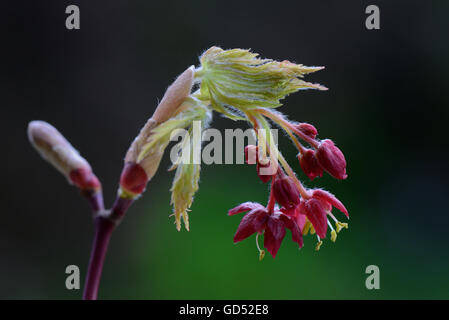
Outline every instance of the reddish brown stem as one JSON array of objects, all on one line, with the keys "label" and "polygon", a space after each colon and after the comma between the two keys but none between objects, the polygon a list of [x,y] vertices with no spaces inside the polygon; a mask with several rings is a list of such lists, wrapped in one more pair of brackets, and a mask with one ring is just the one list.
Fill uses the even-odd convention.
[{"label": "reddish brown stem", "polygon": [[83,297],[84,300],[96,300],[97,298],[99,285],[105,257],[112,232],[115,227],[115,223],[101,216],[100,216],[95,219],[95,235],[86,279]]},{"label": "reddish brown stem", "polygon": [[[84,300],[96,300],[104,262],[112,232],[120,221],[133,201],[133,200],[119,197],[115,202],[110,214],[106,217],[100,215],[95,218],[95,233],[88,269],[83,297]],[[101,210],[103,210],[103,203],[101,200]],[[98,201],[93,201],[94,206]]]},{"label": "reddish brown stem", "polygon": [[117,224],[119,223],[125,214],[129,207],[134,201],[133,199],[130,199],[119,197],[118,196],[108,217],[108,219],[109,219]]},{"label": "reddish brown stem", "polygon": [[81,191],[81,193],[87,200],[95,216],[98,212],[105,210],[104,209],[104,205],[102,191],[100,190],[84,190],[86,191]]}]

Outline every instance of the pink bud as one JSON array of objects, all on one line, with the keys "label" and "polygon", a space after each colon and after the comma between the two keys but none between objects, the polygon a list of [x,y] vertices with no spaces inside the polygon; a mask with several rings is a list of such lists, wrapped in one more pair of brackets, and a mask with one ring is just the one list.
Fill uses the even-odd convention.
[{"label": "pink bud", "polygon": [[344,156],[341,150],[335,146],[335,144],[330,139],[324,139],[320,144],[317,150],[315,155],[321,167],[334,177],[338,179],[347,179],[346,168],[346,161]]},{"label": "pink bud", "polygon": [[313,139],[315,139],[318,133],[316,128],[312,125],[307,123],[301,123],[297,125],[297,129],[306,135]]},{"label": "pink bud", "polygon": [[121,174],[120,181],[120,187],[125,191],[130,193],[134,195],[138,195],[142,193],[145,189],[148,179],[147,175],[144,169],[138,163],[133,163],[127,162]]},{"label": "pink bud", "polygon": [[294,208],[298,206],[300,202],[300,194],[292,178],[284,174],[281,176],[277,175],[273,183],[273,193],[276,200],[280,205],[288,209]]},{"label": "pink bud", "polygon": [[306,150],[303,154],[299,154],[298,157],[300,164],[301,167],[304,172],[309,178],[310,180],[314,180],[314,178],[319,177],[321,177],[323,173],[323,169],[318,162],[318,161],[315,156],[315,151],[311,149],[306,149]]},{"label": "pink bud", "polygon": [[41,121],[30,121],[28,128],[28,133],[29,139],[32,144],[41,155],[45,159],[64,175],[68,180],[79,188],[84,191],[97,191],[101,189],[101,185],[98,179],[94,174],[89,164],[57,129],[47,122]]},{"label": "pink bud", "polygon": [[182,103],[189,95],[193,84],[195,71],[195,67],[191,66],[178,76],[176,80],[169,86],[154,113],[152,117],[157,123],[161,123],[167,121],[175,113]]}]

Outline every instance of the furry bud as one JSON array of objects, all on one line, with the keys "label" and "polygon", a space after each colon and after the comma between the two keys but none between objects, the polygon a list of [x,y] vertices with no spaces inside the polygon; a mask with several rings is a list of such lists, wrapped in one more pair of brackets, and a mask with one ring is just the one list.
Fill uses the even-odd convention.
[{"label": "furry bud", "polygon": [[68,179],[69,183],[73,184],[82,190],[96,190],[101,189],[101,185],[98,179],[93,173],[89,164],[55,127],[44,121],[31,121],[28,126],[28,137],[31,143],[44,159],[50,163]]}]

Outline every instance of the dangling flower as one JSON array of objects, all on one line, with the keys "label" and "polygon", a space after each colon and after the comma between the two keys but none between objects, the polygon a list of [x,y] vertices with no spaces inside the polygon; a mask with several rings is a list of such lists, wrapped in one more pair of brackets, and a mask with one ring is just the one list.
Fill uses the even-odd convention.
[{"label": "dangling flower", "polygon": [[308,123],[298,123],[300,124],[296,125],[297,130],[298,130],[304,134],[312,139],[315,139],[318,133],[317,129],[312,125]]},{"label": "dangling flower", "polygon": [[261,233],[263,232],[268,215],[268,210],[262,205],[258,203],[248,202],[241,204],[233,209],[229,210],[228,215],[231,216],[240,213],[244,212],[249,211],[249,213],[245,214],[241,221],[239,226],[234,236],[234,243],[239,242],[247,238],[253,234],[257,232]]},{"label": "dangling flower", "polygon": [[286,232],[286,228],[290,229],[292,234],[292,241],[296,242],[300,249],[303,245],[303,241],[300,228],[297,224],[295,219],[285,214],[275,206],[272,212],[259,203],[247,202],[242,204],[228,211],[228,215],[232,216],[233,215],[244,212],[249,211],[242,219],[240,224],[234,236],[234,243],[240,242],[255,233],[264,234],[264,246],[271,255],[275,257],[280,247]]},{"label": "dangling flower", "polygon": [[305,174],[309,177],[310,180],[314,180],[317,177],[322,177],[323,173],[323,169],[318,162],[315,155],[315,151],[311,149],[305,149],[303,153],[299,153],[298,156],[298,160],[299,158],[300,165]]},{"label": "dangling flower", "polygon": [[295,184],[293,179],[285,174],[280,170],[273,183],[273,193],[276,200],[279,204],[287,209],[294,209],[299,205],[300,201],[300,194],[298,189]]},{"label": "dangling flower", "polygon": [[320,189],[311,190],[311,197],[301,202],[297,210],[297,214],[305,215],[312,225],[318,236],[322,239],[326,237],[327,228],[330,223],[327,217],[328,215],[333,218],[337,225],[347,228],[347,224],[342,224],[335,218],[331,212],[333,207],[334,207],[341,211],[349,218],[348,212],[344,206],[335,196],[328,192]]},{"label": "dangling flower", "polygon": [[340,149],[336,147],[332,140],[326,139],[320,142],[320,144],[316,152],[316,157],[321,167],[334,177],[338,179],[347,179],[346,168],[346,161],[344,156]]}]

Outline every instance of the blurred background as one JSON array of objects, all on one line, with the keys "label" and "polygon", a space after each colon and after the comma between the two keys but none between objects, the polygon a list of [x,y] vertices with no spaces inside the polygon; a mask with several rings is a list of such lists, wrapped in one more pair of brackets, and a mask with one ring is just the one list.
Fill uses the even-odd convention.
[{"label": "blurred background", "polygon": [[[280,110],[296,120],[310,122],[318,128],[321,138],[332,138],[344,152],[348,163],[348,180],[336,181],[327,175],[310,183],[300,171],[295,149],[285,136],[280,139],[281,150],[308,186],[324,187],[344,202],[350,212],[349,230],[342,230],[335,244],[326,240],[319,252],[314,251],[316,238],[307,236],[303,250],[298,251],[288,233],[275,260],[268,255],[259,263],[254,237],[235,245],[232,239],[240,220],[239,216],[227,217],[227,210],[244,201],[265,202],[269,190],[258,180],[254,167],[245,165],[203,165],[200,186],[190,214],[191,231],[176,232],[169,202],[173,172],[166,171],[170,164],[168,154],[144,195],[131,207],[126,218],[113,235],[105,265],[99,297],[107,299],[449,299],[449,218],[447,206],[449,191],[448,151],[449,97],[447,89],[449,70],[448,18],[449,1],[278,1],[267,3],[259,1],[57,1],[4,1],[1,6],[2,38],[0,84],[0,105],[2,109],[1,148],[0,299],[81,299],[82,291],[65,289],[66,265],[77,264],[84,279],[94,230],[88,206],[73,187],[68,186],[63,177],[40,158],[27,141],[26,128],[29,120],[40,119],[54,124],[90,162],[103,184],[106,205],[110,206],[115,196],[124,155],[131,141],[154,110],[166,88],[178,74],[192,64],[198,65],[198,56],[213,44],[226,48],[249,48],[265,57],[311,65],[323,65],[327,68],[306,78],[329,87],[327,92],[301,91],[286,98]],[[65,8],[71,4],[79,5],[81,13],[81,30],[67,30]],[[365,9],[371,3],[380,7],[381,30],[367,30]],[[380,290],[367,290],[365,268],[373,264],[380,267]],[[247,126],[215,116],[213,127],[221,129]]]}]

